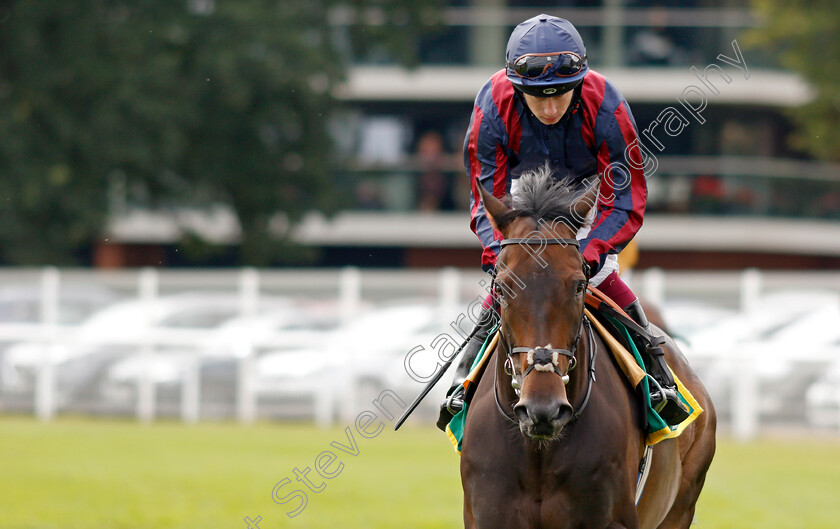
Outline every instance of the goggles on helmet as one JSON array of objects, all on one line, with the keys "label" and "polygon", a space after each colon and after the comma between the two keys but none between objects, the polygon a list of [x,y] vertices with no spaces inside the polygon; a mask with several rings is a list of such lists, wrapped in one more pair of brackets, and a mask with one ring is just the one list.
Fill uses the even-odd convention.
[{"label": "goggles on helmet", "polygon": [[569,77],[577,74],[583,69],[586,57],[570,51],[561,52],[526,54],[519,57],[512,62],[506,64],[507,68],[519,77],[527,79],[534,79],[550,73],[560,77]]}]

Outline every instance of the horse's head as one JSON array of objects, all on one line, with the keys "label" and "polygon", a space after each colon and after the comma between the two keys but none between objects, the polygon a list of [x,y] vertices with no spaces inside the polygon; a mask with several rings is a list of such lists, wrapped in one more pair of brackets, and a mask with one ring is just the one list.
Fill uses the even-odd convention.
[{"label": "horse's head", "polygon": [[501,306],[501,340],[508,357],[505,365],[512,373],[514,389],[518,386],[519,399],[514,408],[522,434],[535,439],[555,438],[575,414],[567,393],[568,374],[576,362],[574,354],[580,336],[587,279],[584,263],[575,236],[598,196],[597,182],[582,192],[576,192],[574,187],[562,181],[555,181],[547,169],[522,176],[510,208],[478,185],[488,217],[496,230],[504,236],[503,247],[497,262],[496,290]]}]

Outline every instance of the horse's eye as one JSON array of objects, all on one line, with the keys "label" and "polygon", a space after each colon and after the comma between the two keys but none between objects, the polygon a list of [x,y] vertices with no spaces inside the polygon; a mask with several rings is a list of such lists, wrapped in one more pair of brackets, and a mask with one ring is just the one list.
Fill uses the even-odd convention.
[{"label": "horse's eye", "polygon": [[585,290],[586,286],[585,282],[581,281],[577,283],[575,294],[576,292],[576,296],[580,296]]},{"label": "horse's eye", "polygon": [[494,296],[498,299],[504,299],[504,289],[502,288],[497,284],[494,288],[493,291]]}]

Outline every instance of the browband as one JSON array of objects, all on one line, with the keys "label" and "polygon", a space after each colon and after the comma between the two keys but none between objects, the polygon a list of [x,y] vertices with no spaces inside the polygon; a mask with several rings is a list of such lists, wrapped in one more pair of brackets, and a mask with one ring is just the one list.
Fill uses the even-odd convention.
[{"label": "browband", "polygon": [[504,246],[512,244],[520,244],[537,245],[548,244],[571,245],[579,248],[580,244],[577,239],[555,238],[516,238],[512,239],[505,239],[500,242],[500,246]]}]

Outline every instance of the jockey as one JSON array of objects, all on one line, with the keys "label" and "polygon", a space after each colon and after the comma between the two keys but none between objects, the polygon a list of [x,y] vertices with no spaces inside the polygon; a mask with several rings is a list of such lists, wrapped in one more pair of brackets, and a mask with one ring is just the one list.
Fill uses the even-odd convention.
[{"label": "jockey", "polygon": [[[568,20],[542,14],[519,24],[511,34],[506,51],[506,67],[492,76],[478,92],[464,144],[464,161],[471,184],[471,227],[482,244],[482,268],[489,272],[493,270],[500,247],[499,235],[487,219],[475,180],[500,199],[515,189],[520,174],[548,163],[555,177],[582,181],[592,175],[599,174],[601,191],[597,205],[590,212],[588,224],[578,234],[581,253],[592,270],[590,282],[624,309],[631,318],[648,331],[650,326],[638,299],[619,277],[617,254],[630,242],[642,225],[647,193],[637,127],[628,105],[618,90],[607,78],[588,67],[586,50],[580,34]],[[489,302],[485,303],[477,331],[466,347],[437,424],[443,430],[453,415],[463,408],[461,385],[495,318]],[[654,409],[660,408],[663,417],[679,418],[684,409],[678,398],[673,378],[661,355],[652,355],[649,373],[664,390],[652,395]]]}]

